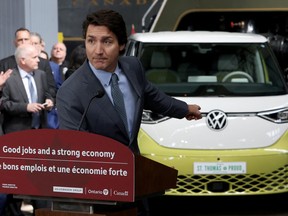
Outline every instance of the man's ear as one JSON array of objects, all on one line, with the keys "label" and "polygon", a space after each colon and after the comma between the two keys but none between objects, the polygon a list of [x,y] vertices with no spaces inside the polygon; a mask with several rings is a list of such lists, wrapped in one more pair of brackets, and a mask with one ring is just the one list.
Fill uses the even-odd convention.
[{"label": "man's ear", "polygon": [[26,58],[20,58],[21,65],[25,65],[26,64],[25,59]]}]

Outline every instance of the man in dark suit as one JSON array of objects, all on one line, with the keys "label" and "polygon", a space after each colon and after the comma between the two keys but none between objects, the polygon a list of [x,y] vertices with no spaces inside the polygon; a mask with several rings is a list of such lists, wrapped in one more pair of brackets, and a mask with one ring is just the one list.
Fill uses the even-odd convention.
[{"label": "man in dark suit", "polygon": [[[173,98],[160,91],[149,82],[145,77],[144,71],[141,64],[137,58],[133,57],[120,57],[124,52],[127,41],[127,37],[125,23],[121,15],[113,11],[103,10],[95,13],[89,14],[83,24],[83,29],[86,51],[88,60],[67,79],[62,85],[58,91],[56,98],[60,124],[60,128],[64,129],[81,130],[103,135],[115,139],[128,146],[136,152],[138,152],[137,136],[140,127],[143,109],[149,109],[161,114],[178,118],[197,119],[201,119],[200,107],[197,105],[188,105],[184,102]],[[124,99],[127,117],[127,129],[123,122],[113,104],[110,79],[113,73],[118,74],[120,88],[124,94]],[[85,117],[84,122],[80,123],[83,114],[90,102],[90,106]]]},{"label": "man in dark suit", "polygon": [[[36,129],[46,127],[46,119],[44,110],[49,110],[54,106],[53,99],[50,93],[47,83],[46,73],[42,70],[38,70],[38,61],[39,63],[38,53],[35,47],[28,44],[18,46],[15,52],[15,58],[18,66],[13,71],[6,83],[3,89],[1,101],[1,108],[4,117],[3,124],[3,128],[4,134],[17,131],[30,129],[33,128],[32,123],[32,113],[39,113],[40,125]],[[34,88],[37,93],[37,101],[31,101],[28,85],[28,81],[26,75],[30,75],[34,81],[32,81]]]},{"label": "man in dark suit", "polygon": [[[130,147],[135,153],[139,153],[137,138],[141,122],[143,109],[149,109],[160,114],[177,118],[198,119],[202,118],[199,105],[189,105],[182,101],[173,98],[160,91],[145,79],[145,73],[139,60],[134,57],[120,57],[125,51],[125,47],[127,40],[126,25],[121,15],[114,11],[110,10],[102,10],[88,15],[82,25],[85,42],[86,52],[88,60],[67,79],[59,89],[56,98],[58,112],[60,125],[60,129],[80,130],[102,135],[112,138]],[[115,73],[118,78],[118,84],[124,98],[124,105],[118,105],[120,97],[114,98],[114,86],[117,86],[117,80],[114,84]]]},{"label": "man in dark suit", "polygon": [[[17,47],[15,52],[15,56],[17,67],[13,69],[12,73],[6,82],[2,92],[1,103],[1,111],[3,115],[3,128],[4,134],[23,130],[45,128],[46,126],[46,114],[45,110],[50,110],[54,104],[54,100],[50,93],[47,82],[46,74],[43,70],[38,70],[38,61],[39,63],[38,53],[35,47],[30,44],[24,44]],[[21,215],[20,207],[21,207],[22,200],[14,199],[10,199],[8,204],[12,211],[17,213],[12,214]],[[34,209],[39,207],[46,206],[47,203],[43,203],[42,201],[34,201]],[[31,80],[31,87],[29,85]]]},{"label": "man in dark suit", "polygon": [[[49,89],[50,93],[54,99],[56,96],[56,88],[53,75],[52,72],[49,62],[49,60],[39,57],[39,69],[45,71],[47,75],[46,74]],[[31,44],[31,37],[30,32],[28,29],[24,28],[20,28],[16,30],[15,35],[14,44],[16,48],[20,45],[25,44]],[[13,69],[17,67],[17,65],[16,60],[14,55],[12,55],[0,60],[0,71],[6,71],[9,69]]]}]

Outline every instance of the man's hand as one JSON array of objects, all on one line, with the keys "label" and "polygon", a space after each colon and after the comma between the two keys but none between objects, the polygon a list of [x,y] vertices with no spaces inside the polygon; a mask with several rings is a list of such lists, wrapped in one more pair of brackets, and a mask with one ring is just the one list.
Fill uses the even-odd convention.
[{"label": "man's hand", "polygon": [[5,72],[1,71],[0,74],[0,90],[2,90],[6,81],[10,76],[13,70],[11,69],[9,69]]},{"label": "man's hand", "polygon": [[54,104],[52,100],[50,99],[46,99],[44,104],[36,103],[31,103],[27,104],[27,110],[28,112],[32,112],[33,113],[38,112],[44,109],[49,111],[53,108]]},{"label": "man's hand", "polygon": [[186,119],[189,120],[197,120],[202,118],[201,112],[198,110],[201,110],[201,107],[195,104],[191,105],[188,105],[188,111],[189,111],[187,115],[186,114]]},{"label": "man's hand", "polygon": [[53,108],[54,104],[52,100],[50,99],[46,99],[45,101],[45,105],[42,104],[44,108],[44,109],[49,111]]}]

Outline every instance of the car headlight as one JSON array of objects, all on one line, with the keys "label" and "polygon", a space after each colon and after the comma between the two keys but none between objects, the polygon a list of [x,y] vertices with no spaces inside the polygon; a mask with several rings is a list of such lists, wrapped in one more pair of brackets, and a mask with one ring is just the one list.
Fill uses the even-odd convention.
[{"label": "car headlight", "polygon": [[264,112],[258,113],[258,116],[267,120],[271,121],[275,123],[288,123],[288,108],[282,108],[284,109],[280,109]]},{"label": "car headlight", "polygon": [[142,114],[142,123],[147,124],[156,124],[160,122],[164,121],[170,118],[170,117],[165,116],[160,114],[155,113],[149,110],[144,110]]}]

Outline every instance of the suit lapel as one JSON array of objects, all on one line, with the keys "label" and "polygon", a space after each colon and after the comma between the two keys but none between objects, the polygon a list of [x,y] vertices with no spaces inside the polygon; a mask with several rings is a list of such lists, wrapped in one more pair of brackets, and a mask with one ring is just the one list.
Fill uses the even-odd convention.
[{"label": "suit lapel", "polygon": [[34,77],[34,80],[36,85],[38,98],[38,102],[39,102],[40,96],[43,95],[42,88],[43,90],[42,85],[41,76],[40,71],[38,71],[36,70],[33,77]]},{"label": "suit lapel", "polygon": [[29,101],[24,85],[18,69],[17,67],[15,70],[14,68],[13,76],[16,84],[15,87],[19,89],[18,90],[19,94],[23,97],[21,98],[24,98],[24,101],[28,103]]},{"label": "suit lapel", "polygon": [[131,85],[138,96],[139,98],[141,94],[141,88],[138,82],[137,76],[139,72],[140,71],[136,68],[134,68],[138,65],[134,64],[130,64],[127,62],[122,60],[122,58],[120,58],[119,63],[120,63],[120,67],[122,71],[126,76]]},{"label": "suit lapel", "polygon": [[[139,135],[138,134],[138,130],[136,131],[135,131],[137,127],[135,126],[142,120],[138,118],[138,116],[142,116],[142,109],[140,109],[141,105],[141,88],[143,83],[139,83],[139,79],[137,77],[141,71],[141,68],[137,68],[137,64],[123,60],[122,59],[124,58],[120,58],[119,61],[122,72],[125,73],[125,74],[133,89],[136,93],[137,97],[136,96],[135,112],[133,120],[132,131],[131,140],[133,140],[135,136]],[[126,58],[125,58],[126,60],[128,59]]]},{"label": "suit lapel", "polygon": [[114,108],[114,107],[109,97],[105,91],[100,81],[94,74],[88,65],[87,63],[86,66],[87,68],[82,71],[84,73],[83,76],[84,80],[83,81],[83,85],[86,85],[89,100],[97,94],[99,90],[105,92],[103,96],[102,98],[101,96],[101,103],[97,104],[103,112],[102,114],[105,114],[109,120],[110,119],[113,122],[117,121],[116,122],[120,130],[128,136],[126,131],[125,126],[119,115]]}]

